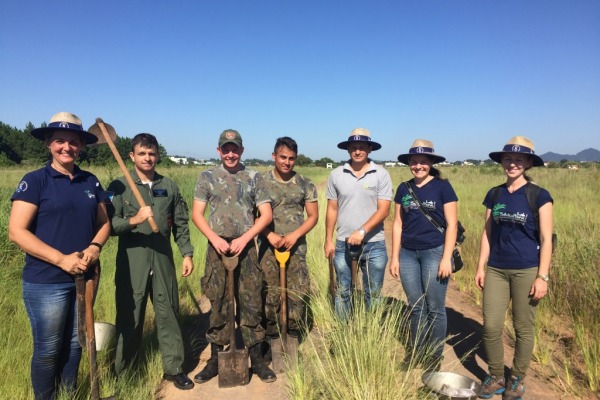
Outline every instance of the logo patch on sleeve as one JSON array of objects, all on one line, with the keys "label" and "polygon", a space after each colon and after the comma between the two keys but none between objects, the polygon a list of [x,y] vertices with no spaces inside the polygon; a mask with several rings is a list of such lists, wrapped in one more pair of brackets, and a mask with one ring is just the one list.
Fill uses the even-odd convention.
[{"label": "logo patch on sleeve", "polygon": [[16,190],[16,193],[24,192],[28,189],[28,185],[26,181],[21,181],[18,186]]}]

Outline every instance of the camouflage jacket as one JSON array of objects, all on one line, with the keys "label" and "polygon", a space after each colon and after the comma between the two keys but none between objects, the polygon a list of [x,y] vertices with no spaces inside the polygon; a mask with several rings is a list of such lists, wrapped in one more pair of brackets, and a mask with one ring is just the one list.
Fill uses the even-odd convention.
[{"label": "camouflage jacket", "polygon": [[318,195],[316,187],[311,180],[297,173],[288,182],[280,181],[274,174],[272,170],[264,175],[264,180],[265,186],[271,200],[273,212],[273,220],[268,227],[269,230],[281,235],[285,235],[298,229],[304,221],[304,215],[305,203],[310,202],[314,202],[318,200]]},{"label": "camouflage jacket", "polygon": [[254,225],[257,207],[270,201],[268,194],[265,189],[262,177],[257,171],[249,170],[244,167],[236,173],[230,173],[221,164],[220,166],[204,171],[199,175],[194,194],[195,200],[207,203],[210,207],[210,212],[208,223],[211,229],[221,237],[235,238],[240,236]]}]

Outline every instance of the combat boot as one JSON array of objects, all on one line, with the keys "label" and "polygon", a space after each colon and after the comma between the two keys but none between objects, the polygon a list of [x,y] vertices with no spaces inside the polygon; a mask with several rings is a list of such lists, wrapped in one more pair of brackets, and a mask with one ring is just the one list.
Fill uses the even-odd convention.
[{"label": "combat boot", "polygon": [[223,350],[224,346],[218,345],[214,343],[211,343],[211,356],[203,370],[194,376],[194,381],[199,384],[204,383],[215,377],[218,373],[218,352]]},{"label": "combat boot", "polygon": [[262,355],[262,342],[259,342],[250,348],[250,356],[253,373],[254,373],[259,377],[261,381],[269,383],[273,382],[277,379],[275,374],[268,366]]}]

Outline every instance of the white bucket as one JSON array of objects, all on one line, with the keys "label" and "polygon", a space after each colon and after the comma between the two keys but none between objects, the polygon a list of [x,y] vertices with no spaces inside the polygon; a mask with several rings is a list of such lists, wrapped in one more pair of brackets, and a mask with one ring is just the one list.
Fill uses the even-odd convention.
[{"label": "white bucket", "polygon": [[96,350],[100,351],[110,346],[114,339],[116,331],[115,325],[109,323],[101,322],[95,322],[94,325],[95,330],[95,334]]}]

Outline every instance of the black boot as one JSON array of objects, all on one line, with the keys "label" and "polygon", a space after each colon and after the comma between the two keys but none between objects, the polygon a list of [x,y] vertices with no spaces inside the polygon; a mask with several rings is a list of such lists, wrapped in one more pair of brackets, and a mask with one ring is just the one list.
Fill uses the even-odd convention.
[{"label": "black boot", "polygon": [[275,374],[267,365],[262,355],[262,342],[259,342],[250,348],[250,356],[253,373],[254,373],[259,377],[261,381],[269,383],[273,382],[277,379]]},{"label": "black boot", "polygon": [[274,340],[279,340],[279,337],[273,338],[271,338],[267,337],[262,343],[261,341],[262,345],[261,350],[263,355],[263,359],[267,365],[271,363],[272,361],[272,357],[271,342]]},{"label": "black boot", "polygon": [[203,370],[194,376],[194,381],[199,384],[207,382],[218,374],[218,352],[223,350],[224,346],[218,345],[214,343],[211,343],[211,356]]}]

